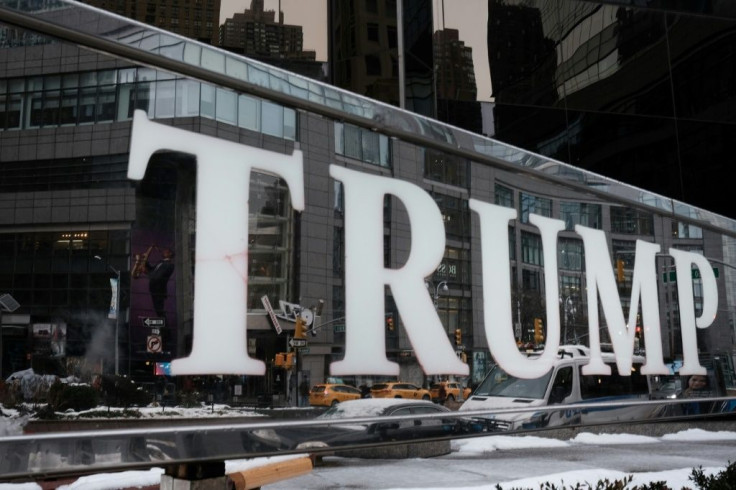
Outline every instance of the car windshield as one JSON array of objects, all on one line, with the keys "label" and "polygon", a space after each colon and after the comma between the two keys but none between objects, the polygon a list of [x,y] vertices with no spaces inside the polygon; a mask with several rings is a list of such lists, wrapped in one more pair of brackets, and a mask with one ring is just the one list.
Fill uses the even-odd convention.
[{"label": "car windshield", "polygon": [[491,396],[540,399],[544,398],[545,394],[552,373],[552,369],[546,374],[539,378],[531,379],[523,379],[515,377],[507,373],[498,366],[494,366],[487,376],[473,394],[475,396]]},{"label": "car windshield", "polygon": [[321,392],[325,390],[325,386],[323,385],[317,385],[313,387],[311,391],[316,393],[317,392]]}]

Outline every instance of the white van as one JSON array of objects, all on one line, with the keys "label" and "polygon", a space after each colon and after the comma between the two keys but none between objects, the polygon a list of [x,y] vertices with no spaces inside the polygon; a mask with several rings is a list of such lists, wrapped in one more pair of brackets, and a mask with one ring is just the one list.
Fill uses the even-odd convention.
[{"label": "white van", "polygon": [[[641,374],[641,367],[645,360],[642,356],[634,356],[631,376],[619,376],[613,352],[602,352],[602,360],[611,367],[611,376],[582,374],[582,367],[590,361],[589,349],[585,346],[572,345],[559,347],[559,356],[550,371],[540,378],[532,379],[517,378],[509,374],[498,365],[494,366],[464,404],[460,407],[460,411],[503,409],[578,403],[633,400],[648,400],[650,391],[649,377]],[[568,409],[552,412],[527,412],[484,416],[485,425],[489,431],[522,430],[558,426],[615,422],[646,419],[655,416],[656,407],[635,406],[619,408]],[[528,353],[528,357],[538,357],[540,353]]]}]

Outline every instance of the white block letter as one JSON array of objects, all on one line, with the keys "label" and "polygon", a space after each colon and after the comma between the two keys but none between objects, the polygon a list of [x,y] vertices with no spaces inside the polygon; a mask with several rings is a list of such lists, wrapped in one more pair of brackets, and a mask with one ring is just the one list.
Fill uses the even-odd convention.
[{"label": "white block letter", "polygon": [[668,372],[662,361],[657,294],[656,269],[655,258],[660,246],[638,240],[636,246],[636,257],[628,322],[625,321],[605,235],[603,231],[576,225],[575,230],[583,238],[585,255],[590,348],[590,362],[583,367],[583,374],[596,374],[611,375],[611,369],[602,361],[600,345],[600,330],[598,300],[599,296],[607,323],[616,359],[618,372],[623,376],[630,375],[635,341],[636,318],[641,297],[647,349],[652,349],[646,368],[641,369],[651,374]]},{"label": "white block letter", "polygon": [[510,374],[523,378],[537,378],[549,371],[556,356],[560,337],[560,324],[558,306],[557,261],[557,233],[564,228],[564,222],[533,215],[529,220],[540,229],[542,237],[545,268],[554,272],[545,275],[548,338],[544,353],[539,358],[531,360],[520,353],[516,344],[512,322],[511,288],[508,239],[508,222],[517,217],[516,210],[470,199],[469,206],[479,215],[481,226],[483,294],[485,330],[489,348],[495,360]]},{"label": "white block letter", "polygon": [[[468,374],[468,366],[460,361],[454,352],[424,284],[424,278],[432,274],[440,263],[444,253],[445,239],[442,217],[432,197],[416,185],[395,179],[370,175],[331,165],[330,176],[343,182],[345,201],[345,269],[346,343],[344,360],[331,363],[330,371],[334,375],[371,374],[395,376],[399,374],[399,365],[386,359],[385,347],[384,288],[390,286],[403,323],[418,360],[426,374]],[[385,194],[391,194],[399,198],[406,208],[411,228],[411,251],[405,265],[398,269],[384,268],[383,202]]]},{"label": "white block letter", "polygon": [[291,193],[292,205],[296,210],[304,210],[303,162],[301,151],[294,151],[291,156],[242,145],[148,121],[144,111],[136,111],[134,115],[128,177],[137,180],[143,179],[150,156],[160,150],[177,151],[197,156],[197,205],[193,343],[191,356],[172,361],[172,374],[240,374],[263,375],[266,369],[263,362],[249,357],[247,351],[247,300],[248,206],[250,173],[253,168],[280,176],[286,181]]},{"label": "white block letter", "polygon": [[[715,319],[718,300],[718,294],[715,276],[710,263],[703,255],[670,248],[669,253],[675,260],[676,269],[683,352],[683,365],[679,371],[681,375],[706,375],[706,369],[700,365],[698,355],[696,328],[708,328]],[[695,317],[692,277],[692,268],[693,264],[699,269],[702,282],[703,296],[703,310],[701,316]]]}]

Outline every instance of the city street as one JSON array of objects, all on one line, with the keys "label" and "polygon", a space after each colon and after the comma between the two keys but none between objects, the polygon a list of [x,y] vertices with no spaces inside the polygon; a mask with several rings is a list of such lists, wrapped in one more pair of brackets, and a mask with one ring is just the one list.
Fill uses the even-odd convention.
[{"label": "city street", "polygon": [[577,478],[594,484],[600,478],[619,479],[630,474],[636,475],[634,482],[667,480],[674,488],[681,489],[675,482],[687,485],[691,470],[698,467],[723,469],[731,462],[736,461],[736,423],[731,431],[706,431],[692,429],[658,437],[629,434],[602,434],[582,433],[573,439],[563,440],[530,436],[499,436],[453,442],[453,453],[438,458],[399,460],[371,460],[351,458],[327,457],[310,474],[264,487],[270,490],[287,489],[321,489],[336,488],[371,489],[410,488],[495,488],[496,483],[514,482],[514,486],[527,485],[539,488],[539,483],[547,481],[560,485],[562,479],[568,486]]}]

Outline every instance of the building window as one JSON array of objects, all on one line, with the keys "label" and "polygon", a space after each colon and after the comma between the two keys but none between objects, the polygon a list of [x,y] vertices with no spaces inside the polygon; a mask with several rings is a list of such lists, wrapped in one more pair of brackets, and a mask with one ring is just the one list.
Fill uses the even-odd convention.
[{"label": "building window", "polygon": [[617,260],[622,260],[625,268],[630,270],[634,268],[635,259],[636,241],[618,240],[613,239],[611,243],[611,250],[615,264]]},{"label": "building window", "polygon": [[509,227],[508,230],[509,260],[516,260],[516,236],[514,227]]},{"label": "building window", "polygon": [[560,202],[560,217],[565,223],[565,229],[569,231],[574,231],[575,225],[580,225],[595,229],[601,229],[601,223],[602,209],[601,205],[584,203],[568,202]]},{"label": "building window", "polygon": [[369,76],[380,76],[382,72],[381,67],[380,57],[373,55],[365,55],[366,74]]},{"label": "building window", "polygon": [[443,153],[436,150],[428,149],[424,149],[424,177],[433,180],[447,184],[465,188],[469,188],[469,161],[464,158]]},{"label": "building window", "polygon": [[332,263],[333,277],[342,277],[344,270],[344,228],[340,226],[333,227],[333,238]]},{"label": "building window", "polygon": [[689,239],[702,239],[703,237],[702,228],[691,224],[679,222],[672,222],[672,236],[676,238]]},{"label": "building window", "polygon": [[378,24],[374,23],[368,23],[367,26],[367,40],[375,42],[379,42],[379,28]]},{"label": "building window", "polygon": [[541,266],[544,266],[541,239],[538,235],[526,232],[521,232],[521,243],[522,263]]},{"label": "building window", "polygon": [[248,289],[248,310],[264,311],[260,297],[267,295],[271,300],[288,298],[288,284],[289,278],[292,235],[290,194],[284,181],[274,176],[253,172],[251,177],[250,192],[249,236],[248,251],[249,266]]},{"label": "building window", "polygon": [[341,155],[383,167],[390,168],[390,158],[389,137],[369,130],[345,123],[335,122],[335,152]]},{"label": "building window", "polygon": [[[116,70],[106,70],[60,75],[38,76],[0,81],[0,130],[76,125],[129,120],[137,109],[144,110],[151,118],[194,117],[198,116],[217,120],[292,141],[296,139],[297,123],[295,110],[265,100],[243,95],[184,78],[176,78],[170,74],[147,68],[127,68]],[[380,147],[377,152],[387,152],[387,140],[385,147]]]},{"label": "building window", "polygon": [[[579,302],[583,299],[579,296],[581,295],[582,279],[580,275],[568,275],[560,274],[560,294],[566,297],[572,297]],[[570,305],[563,305],[565,307],[569,309]]]},{"label": "building window", "polygon": [[618,207],[611,207],[610,211],[611,215],[611,231],[614,233],[643,235],[653,235],[653,216],[649,213],[630,208]]},{"label": "building window", "polygon": [[514,208],[514,195],[513,190],[509,188],[499,184],[495,184],[495,204],[501,206],[507,207]]},{"label": "building window", "polygon": [[470,258],[469,250],[452,247],[447,247],[442,261],[432,276],[432,280],[437,284],[442,281],[447,281],[452,284],[470,284]]},{"label": "building window", "polygon": [[539,272],[534,270],[522,269],[522,288],[526,291],[540,291],[540,276]]},{"label": "building window", "polygon": [[584,251],[582,241],[578,240],[561,238],[558,243],[558,267],[561,269],[577,271],[583,271],[584,255]]},{"label": "building window", "polygon": [[342,183],[336,180],[333,183],[334,197],[333,208],[334,216],[337,218],[342,218],[344,214],[344,191]]},{"label": "building window", "polygon": [[547,217],[551,217],[551,211],[552,203],[550,199],[543,198],[535,196],[529,194],[521,193],[520,198],[520,218],[522,223],[528,223],[530,214],[535,214]]},{"label": "building window", "polygon": [[469,241],[470,220],[468,202],[467,200],[441,194],[432,193],[433,198],[437,204],[442,214],[446,235],[450,239],[461,241]]}]

